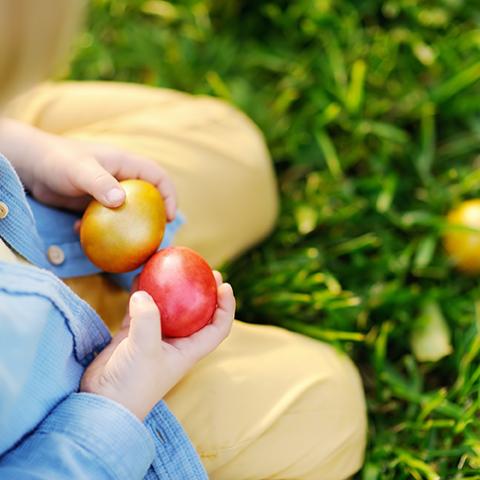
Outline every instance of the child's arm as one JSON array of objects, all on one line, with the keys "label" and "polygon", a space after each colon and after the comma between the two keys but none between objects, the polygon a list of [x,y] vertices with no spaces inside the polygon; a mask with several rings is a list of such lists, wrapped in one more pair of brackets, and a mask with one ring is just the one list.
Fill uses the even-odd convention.
[{"label": "child's arm", "polygon": [[63,138],[12,120],[0,118],[0,152],[12,163],[27,189],[40,201],[49,205],[65,208],[80,209],[85,207],[91,195],[107,207],[114,207],[123,204],[125,193],[117,181],[132,178],[139,178],[155,184],[164,197],[168,220],[174,220],[176,208],[176,196],[174,187],[167,174],[156,162],[114,147]]},{"label": "child's arm", "polygon": [[151,435],[135,416],[117,403],[100,396],[75,393],[70,394],[65,385],[72,384],[72,379],[60,377],[53,365],[58,365],[59,350],[71,348],[72,339],[67,332],[61,335],[51,330],[52,323],[62,324],[65,320],[60,311],[48,300],[38,295],[20,294],[5,292],[2,288],[0,297],[0,480],[21,480],[92,479],[99,480],[127,478],[141,479],[147,470],[154,456],[154,442]]},{"label": "child's arm", "polygon": [[[68,478],[101,480],[114,479],[140,480],[145,475],[155,456],[161,470],[167,472],[170,478],[193,478],[181,475],[185,472],[196,472],[195,479],[207,478],[202,475],[203,469],[176,420],[161,403],[155,407],[156,422],[152,430],[140,421],[161,398],[198,360],[216,347],[227,335],[231,327],[235,305],[231,287],[221,283],[221,279],[217,274],[219,304],[212,323],[189,338],[162,341],[158,309],[151,298],[143,292],[138,292],[132,296],[130,307],[130,323],[90,365],[82,379],[82,388],[92,393],[72,393],[60,402],[35,429],[11,450],[2,457],[0,448],[0,478],[7,480],[45,479],[51,480]],[[9,420],[9,411],[15,410],[15,393],[22,381],[29,381],[40,335],[34,324],[20,324],[14,310],[1,309],[0,338],[8,338],[1,353],[1,360],[10,358],[9,363],[0,365],[0,419]],[[154,442],[151,435],[160,435],[163,440]],[[37,311],[44,300],[36,299],[39,303]],[[4,428],[11,428],[7,422]]]}]

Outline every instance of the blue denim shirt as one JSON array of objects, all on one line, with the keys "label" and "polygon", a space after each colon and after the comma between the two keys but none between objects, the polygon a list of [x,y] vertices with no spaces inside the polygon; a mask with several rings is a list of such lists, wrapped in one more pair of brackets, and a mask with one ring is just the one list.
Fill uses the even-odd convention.
[{"label": "blue denim shirt", "polygon": [[[51,480],[68,478],[93,480],[110,479],[206,479],[207,475],[194,449],[182,428],[163,402],[158,403],[143,423],[121,405],[100,396],[78,392],[81,376],[91,360],[110,340],[109,332],[94,310],[70,290],[58,277],[78,276],[98,271],[84,256],[72,227],[77,215],[46,207],[26,197],[19,179],[9,162],[0,155],[0,201],[7,205],[9,214],[0,220],[0,237],[34,265],[0,263],[0,476],[2,480],[46,479]],[[57,266],[50,264],[46,252],[53,243],[65,251],[65,262]],[[117,277],[121,284],[128,285],[132,274]],[[171,223],[166,236],[168,242],[177,226]]]}]

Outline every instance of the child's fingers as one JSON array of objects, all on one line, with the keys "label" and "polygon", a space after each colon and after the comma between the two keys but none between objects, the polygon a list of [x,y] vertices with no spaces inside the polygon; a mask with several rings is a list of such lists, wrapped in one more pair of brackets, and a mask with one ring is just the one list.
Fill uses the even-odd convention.
[{"label": "child's fingers", "polygon": [[132,341],[135,346],[139,348],[145,353],[153,353],[157,351],[162,342],[161,333],[160,313],[157,306],[149,294],[144,291],[135,291],[130,298],[129,309],[130,322],[129,333],[129,341]]},{"label": "child's fingers", "polygon": [[230,284],[224,282],[218,289],[218,304],[217,309],[212,320],[212,325],[219,324],[225,325],[224,319],[230,320],[230,325],[226,325],[228,328],[225,333],[225,337],[229,333],[232,321],[235,314],[236,303],[232,288]]},{"label": "child's fingers", "polygon": [[213,274],[217,285],[217,289],[223,283],[223,279],[221,274],[219,271],[215,270],[213,270]]},{"label": "child's fingers", "polygon": [[[106,173],[111,174],[111,178],[122,180],[133,179],[138,178],[149,182],[155,185],[162,195],[165,203],[165,207],[168,221],[172,221],[175,218],[177,205],[177,198],[175,188],[166,171],[154,161],[150,159],[137,154],[114,147],[100,144],[91,144],[83,142],[82,147],[97,160]],[[88,191],[106,206],[120,206],[124,199],[122,199],[118,205],[109,205],[105,203],[90,191]]]},{"label": "child's fingers", "polygon": [[137,156],[136,156],[135,160],[138,170],[138,177],[149,181],[155,185],[162,195],[165,205],[168,220],[171,221],[175,218],[177,201],[176,190],[166,171],[160,166],[152,160]]},{"label": "child's fingers", "polygon": [[106,207],[118,207],[125,201],[125,192],[121,187],[117,179],[112,175],[96,160],[92,158],[78,163],[78,168],[74,169],[71,182],[77,189],[91,195]]},{"label": "child's fingers", "polygon": [[177,205],[177,197],[175,188],[166,171],[153,160],[128,152],[122,152],[122,156],[116,159],[120,158],[121,163],[120,167],[116,172],[116,176],[121,179],[136,178],[142,179],[155,185],[162,195],[164,200],[167,218],[170,222],[175,218]]},{"label": "child's fingers", "polygon": [[232,288],[229,284],[225,283],[218,288],[218,306],[211,323],[189,337],[185,338],[173,339],[166,340],[171,344],[182,351],[183,354],[195,362],[202,358],[216,348],[229,334],[233,321],[235,310],[235,300]]},{"label": "child's fingers", "polygon": [[175,188],[172,182],[170,181],[165,173],[163,177],[158,181],[156,185],[162,195],[164,199],[166,212],[168,220],[171,221],[175,219],[177,206],[176,193]]},{"label": "child's fingers", "polygon": [[169,197],[165,199],[165,205],[168,223],[174,220],[176,216],[176,213],[177,209],[175,200],[171,197]]}]

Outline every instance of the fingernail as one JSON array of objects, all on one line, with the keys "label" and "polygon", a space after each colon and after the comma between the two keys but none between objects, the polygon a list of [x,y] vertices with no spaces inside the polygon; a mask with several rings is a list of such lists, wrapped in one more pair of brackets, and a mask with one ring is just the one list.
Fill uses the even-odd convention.
[{"label": "fingernail", "polygon": [[149,301],[151,297],[144,291],[139,290],[139,291],[134,292],[131,297],[131,300],[135,303],[143,303]]},{"label": "fingernail", "polygon": [[115,187],[108,191],[106,195],[106,200],[111,204],[117,204],[122,203],[125,197],[125,193],[122,189]]}]

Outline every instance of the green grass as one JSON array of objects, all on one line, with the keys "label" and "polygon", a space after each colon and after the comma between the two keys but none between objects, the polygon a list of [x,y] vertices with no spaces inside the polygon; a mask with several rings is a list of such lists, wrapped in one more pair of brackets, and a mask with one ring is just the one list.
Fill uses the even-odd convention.
[{"label": "green grass", "polygon": [[[364,480],[441,479],[480,479],[480,282],[454,271],[440,245],[445,212],[459,200],[480,196],[480,10],[476,0],[415,1],[411,0],[276,0],[185,0],[176,2],[133,0],[95,0],[89,20],[89,32],[83,36],[71,72],[72,78],[134,81],[223,97],[246,111],[264,130],[276,165],[282,196],[282,210],[276,231],[265,243],[226,268],[239,300],[239,317],[248,321],[279,324],[335,344],[349,353],[361,368],[369,400],[370,434],[366,465],[358,477]],[[452,353],[436,361],[420,362],[418,352],[437,345],[420,330],[425,323],[443,334],[443,348],[451,342]],[[414,354],[411,336],[420,344]]]}]

